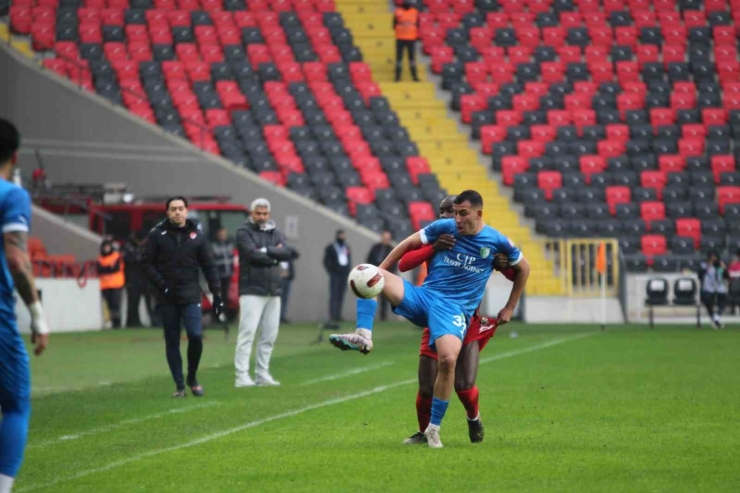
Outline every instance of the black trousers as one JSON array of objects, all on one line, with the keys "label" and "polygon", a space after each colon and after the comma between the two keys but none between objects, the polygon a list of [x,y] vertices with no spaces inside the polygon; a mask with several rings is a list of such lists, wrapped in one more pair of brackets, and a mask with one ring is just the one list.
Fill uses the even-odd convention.
[{"label": "black trousers", "polygon": [[293,280],[284,279],[282,280],[281,303],[281,308],[280,319],[285,321],[286,317],[288,304],[290,296],[291,287]]},{"label": "black trousers", "polygon": [[144,298],[147,311],[152,322],[152,326],[156,326],[157,315],[155,311],[156,307],[156,302],[155,297],[150,291],[148,283],[144,282],[138,282],[134,281],[126,284],[127,300],[127,317],[126,326],[132,328],[137,328],[143,325],[139,316],[139,307],[142,296]]},{"label": "black trousers", "polygon": [[[231,276],[227,277],[223,277],[220,279],[221,283],[221,296],[226,309],[229,305],[229,292],[231,281]],[[228,314],[228,309],[224,312]]]},{"label": "black trousers", "polygon": [[341,311],[347,287],[347,274],[330,274],[330,293],[329,308],[330,320],[337,321],[341,320]]},{"label": "black trousers", "polygon": [[717,315],[722,316],[727,304],[728,297],[726,293],[707,293],[701,292],[701,300],[707,311],[710,317],[714,317],[714,308],[716,304],[717,310]]},{"label": "black trousers", "polygon": [[400,80],[402,70],[403,54],[404,50],[407,51],[412,76],[414,80],[417,80],[417,72],[415,60],[416,42],[415,40],[400,40],[396,39],[396,79]]},{"label": "black trousers", "polygon": [[195,379],[203,349],[202,334],[202,312],[198,303],[176,305],[166,304],[160,306],[164,329],[164,336],[166,344],[166,357],[174,381],[179,391],[185,388],[182,367],[182,361],[179,347],[180,345],[181,327],[184,325],[188,339],[187,357],[188,361],[188,380]]},{"label": "black trousers", "polygon": [[116,289],[105,289],[101,291],[102,296],[106,303],[109,311],[113,327],[116,328],[121,328],[121,314],[120,310],[121,306],[122,288],[118,288]]}]

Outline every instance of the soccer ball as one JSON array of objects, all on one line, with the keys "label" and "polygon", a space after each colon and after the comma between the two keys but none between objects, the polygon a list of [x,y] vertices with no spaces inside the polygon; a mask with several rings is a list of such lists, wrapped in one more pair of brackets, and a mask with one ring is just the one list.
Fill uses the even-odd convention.
[{"label": "soccer ball", "polygon": [[364,299],[374,298],[380,294],[384,286],[384,278],[378,267],[370,264],[360,264],[353,268],[348,277],[348,284],[350,288],[357,297]]}]

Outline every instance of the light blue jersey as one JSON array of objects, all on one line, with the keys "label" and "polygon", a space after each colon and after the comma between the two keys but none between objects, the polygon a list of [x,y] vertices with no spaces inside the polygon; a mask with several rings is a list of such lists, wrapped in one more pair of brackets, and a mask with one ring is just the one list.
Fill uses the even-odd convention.
[{"label": "light blue jersey", "polygon": [[[17,474],[22,462],[27,436],[30,417],[30,398],[31,388],[28,355],[17,327],[15,311],[14,285],[7,261],[4,241],[0,241],[0,410],[2,414],[2,422],[0,428],[0,475],[14,478]],[[29,196],[26,191],[0,178],[0,226],[4,234],[18,231],[26,233],[30,230],[31,209]]]},{"label": "light blue jersey", "polygon": [[429,265],[429,273],[422,285],[442,294],[446,299],[457,303],[470,316],[480,304],[488,280],[493,271],[493,256],[497,253],[507,254],[510,265],[515,265],[522,259],[522,253],[508,238],[487,224],[477,235],[461,236],[458,232],[454,219],[440,219],[429,225],[420,232],[422,243],[427,244],[433,243],[443,234],[455,235],[456,244],[451,250],[437,252],[432,258]]},{"label": "light blue jersey", "polygon": [[[31,211],[30,199],[28,193],[23,189],[7,181],[0,179],[0,225],[3,233],[18,231],[28,233],[30,229]],[[6,326],[9,321],[15,322],[15,307],[13,279],[8,267],[4,244],[0,250],[0,326]]]},{"label": "light blue jersey", "polygon": [[442,234],[454,235],[456,242],[452,249],[435,253],[430,262],[428,275],[421,287],[417,287],[404,280],[404,297],[400,305],[394,308],[394,313],[402,316],[419,326],[430,328],[430,346],[434,348],[434,341],[441,336],[449,334],[456,336],[463,340],[472,316],[479,305],[484,294],[487,282],[493,270],[493,256],[497,253],[507,254],[510,265],[516,265],[522,258],[522,253],[509,239],[491,227],[486,226],[476,235],[462,236],[458,233],[454,219],[441,219],[429,225],[420,232],[423,244],[431,244]]}]

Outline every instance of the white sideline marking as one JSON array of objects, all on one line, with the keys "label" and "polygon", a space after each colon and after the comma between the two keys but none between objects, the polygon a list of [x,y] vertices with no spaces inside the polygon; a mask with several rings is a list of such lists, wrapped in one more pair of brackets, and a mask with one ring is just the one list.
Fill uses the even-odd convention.
[{"label": "white sideline marking", "polygon": [[345,372],[335,374],[304,382],[300,385],[310,385],[315,384],[320,382],[331,381],[362,373],[384,367],[389,366],[394,364],[393,360],[374,365],[352,369]]},{"label": "white sideline marking", "polygon": [[[358,399],[383,392],[387,390],[417,382],[417,378],[413,378],[386,385],[343,397],[329,400],[265,418],[245,423],[239,426],[219,432],[182,444],[147,452],[108,464],[104,466],[79,472],[73,475],[17,489],[16,493],[39,490],[65,482],[76,480],[93,474],[110,470],[144,459],[184,449],[213,441],[241,431],[275,421],[294,416],[313,410]],[[595,332],[556,339],[525,348],[504,353],[481,360],[479,364],[483,364],[531,352],[595,335]]]},{"label": "white sideline marking", "polygon": [[222,403],[214,401],[188,407],[176,408],[166,411],[137,418],[120,421],[120,422],[68,435],[65,435],[57,438],[35,443],[29,444],[27,448],[30,449],[40,448],[45,446],[63,442],[75,440],[84,437],[113,430],[126,426],[161,418],[165,416],[187,412],[203,408],[220,405]]}]

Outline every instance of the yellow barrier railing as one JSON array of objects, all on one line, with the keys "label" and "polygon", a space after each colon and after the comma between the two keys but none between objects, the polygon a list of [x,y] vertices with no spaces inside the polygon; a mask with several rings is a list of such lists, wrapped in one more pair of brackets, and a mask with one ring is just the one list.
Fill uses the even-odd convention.
[{"label": "yellow barrier railing", "polygon": [[552,266],[554,276],[559,280],[559,289],[553,289],[547,294],[577,297],[599,297],[602,293],[602,289],[599,270],[599,248],[603,244],[604,252],[602,260],[604,273],[606,296],[616,296],[619,291],[619,250],[617,240],[608,238],[580,238],[576,239],[546,239],[541,241],[547,263]]}]

